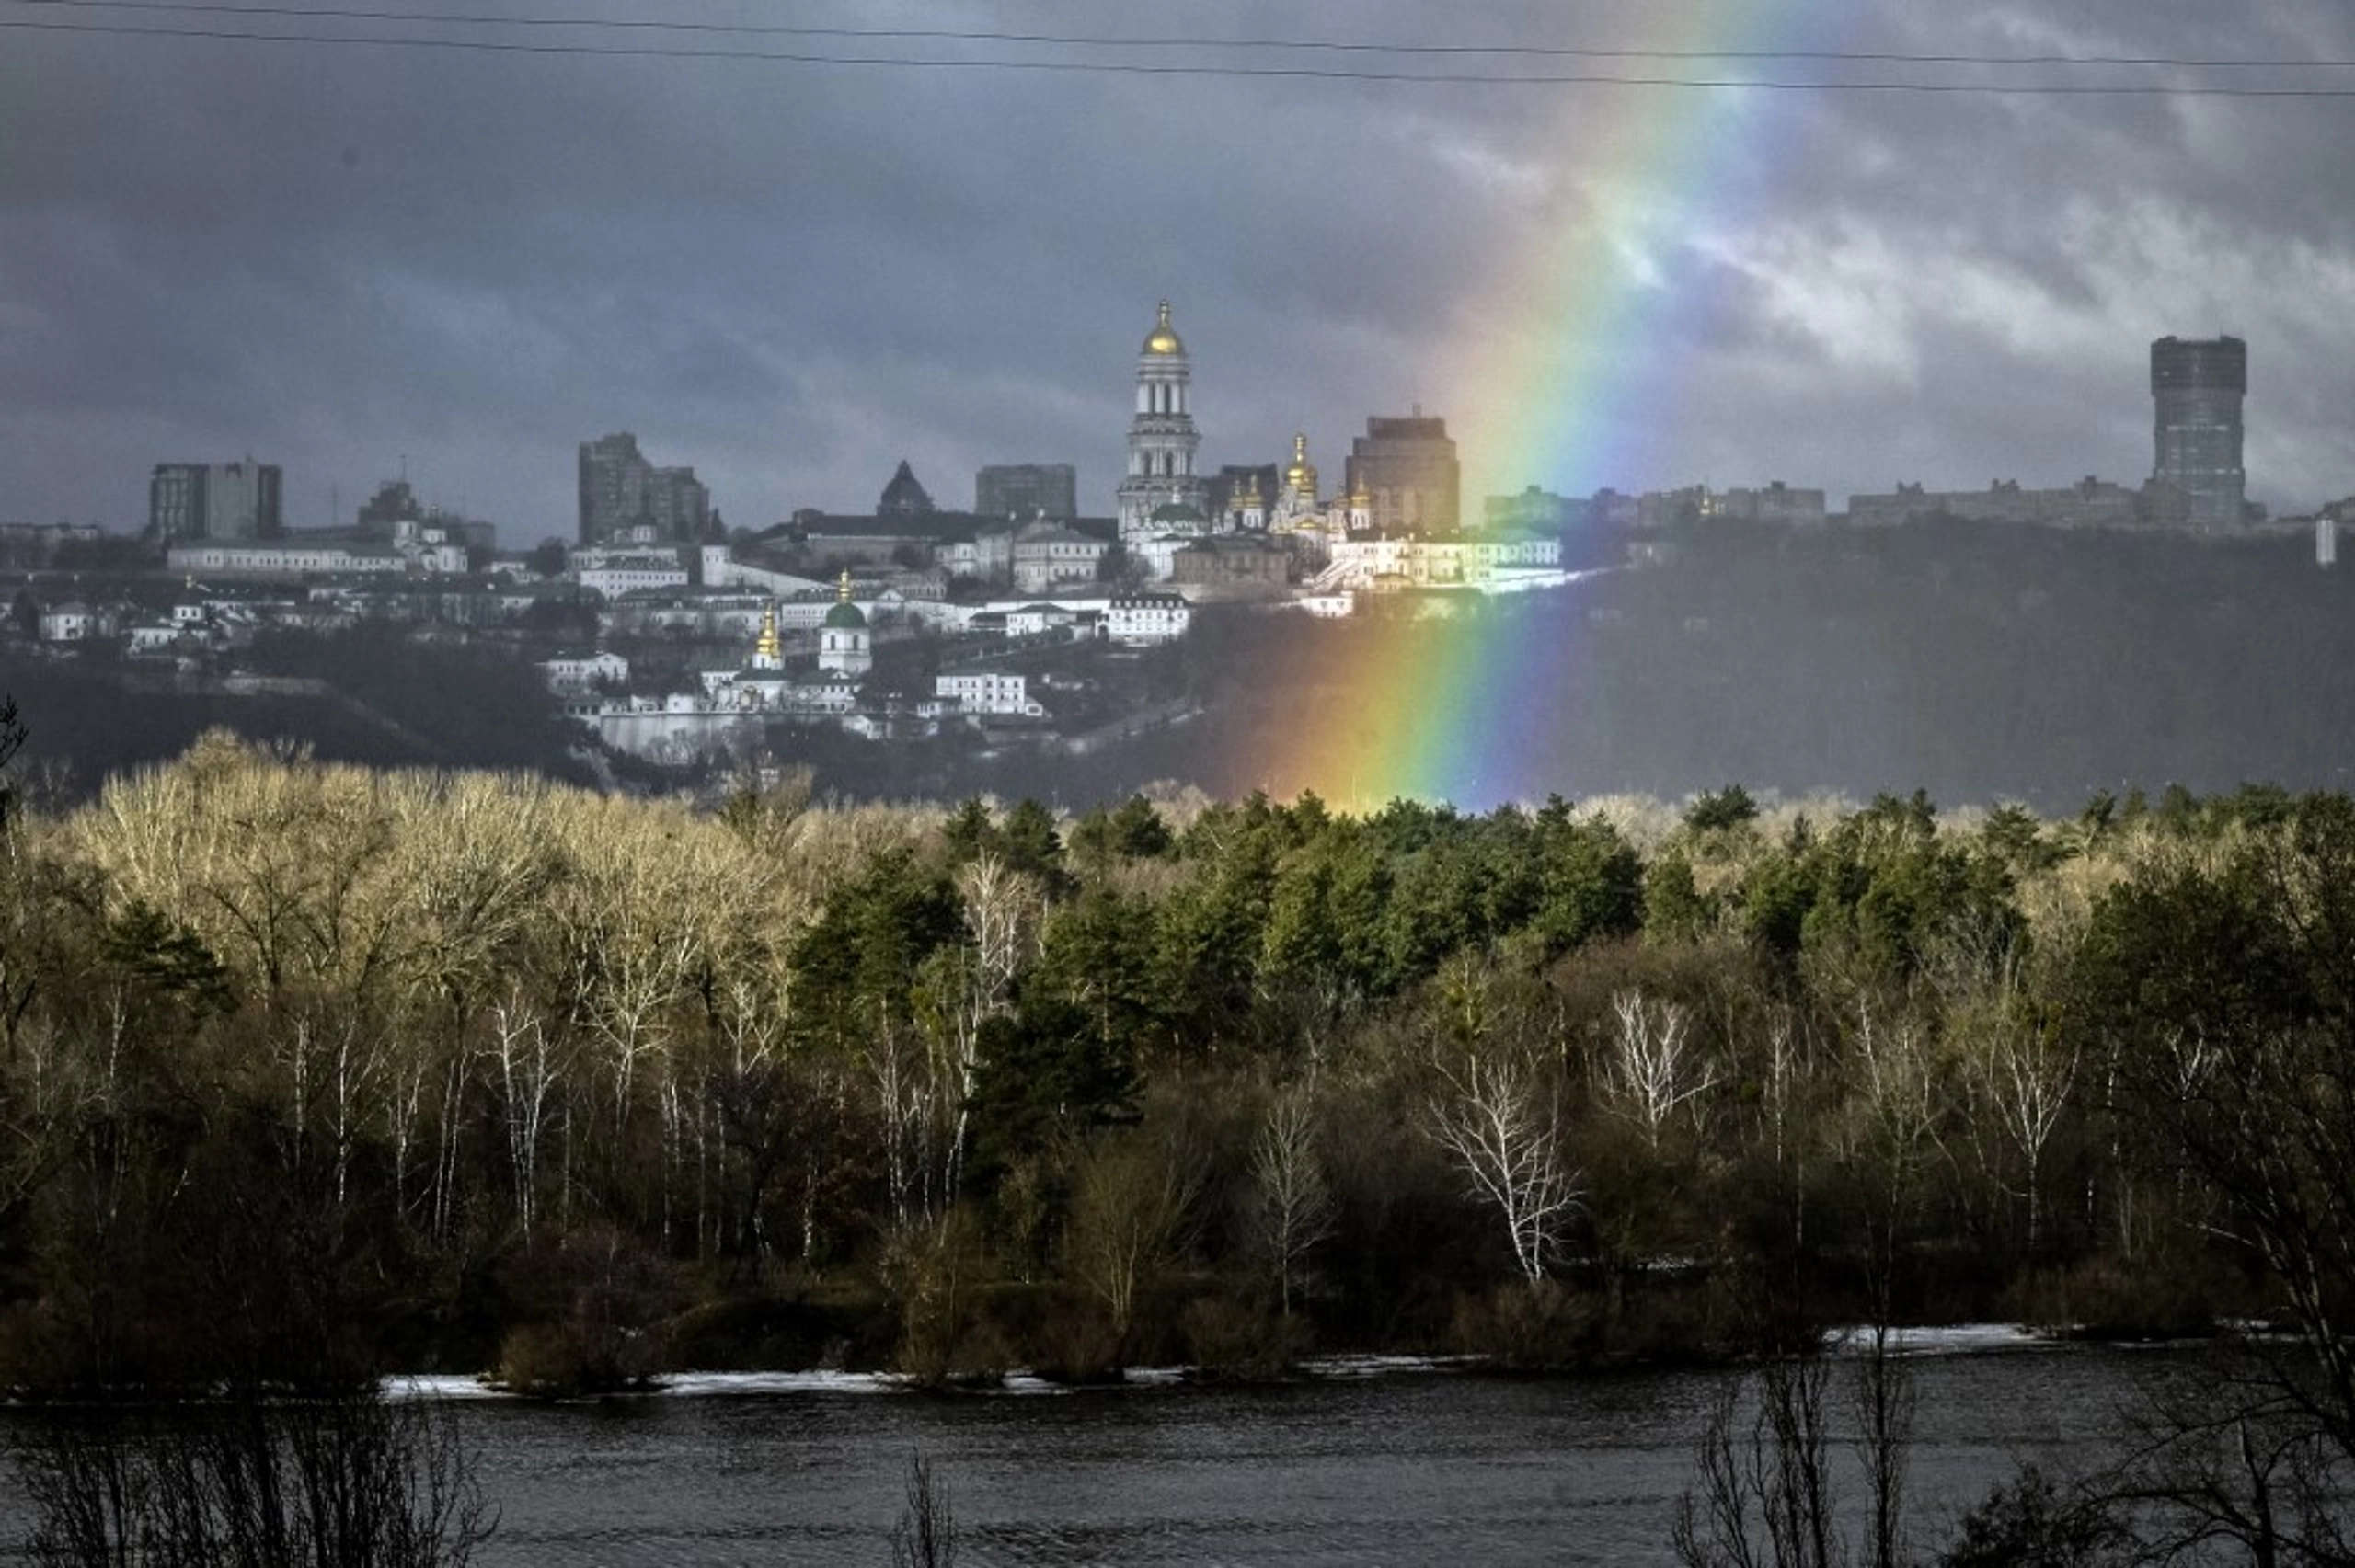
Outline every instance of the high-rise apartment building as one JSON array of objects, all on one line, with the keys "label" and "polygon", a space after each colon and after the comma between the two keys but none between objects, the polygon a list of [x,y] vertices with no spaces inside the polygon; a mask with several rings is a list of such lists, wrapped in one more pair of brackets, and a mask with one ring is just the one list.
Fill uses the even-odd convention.
[{"label": "high-rise apartment building", "polygon": [[1353,496],[1361,490],[1370,498],[1372,527],[1383,533],[1453,533],[1460,525],[1461,473],[1455,445],[1447,434],[1443,418],[1424,416],[1419,406],[1411,417],[1370,417],[1366,435],[1355,439],[1345,466],[1348,489]]},{"label": "high-rise apartment building", "polygon": [[151,475],[149,537],[166,544],[201,539],[272,539],[282,533],[282,472],[278,465],[258,464],[250,459],[226,464],[156,464]]},{"label": "high-rise apartment building", "polygon": [[622,432],[580,444],[579,483],[580,543],[586,544],[638,542],[667,544],[696,543],[702,539],[712,521],[708,488],[696,480],[693,467],[655,467],[640,454],[634,434]]},{"label": "high-rise apartment building", "polygon": [[995,519],[1068,521],[1077,515],[1075,468],[1070,464],[991,465],[981,468],[976,475],[974,513],[979,516]]},{"label": "high-rise apartment building", "polygon": [[2242,405],[2246,389],[2246,347],[2242,340],[2229,336],[2207,340],[2183,339],[2169,336],[2151,344],[2151,383],[2154,404],[2154,480],[2177,486],[2188,499],[2190,522],[2200,529],[2236,527],[2245,518],[2246,483]]}]

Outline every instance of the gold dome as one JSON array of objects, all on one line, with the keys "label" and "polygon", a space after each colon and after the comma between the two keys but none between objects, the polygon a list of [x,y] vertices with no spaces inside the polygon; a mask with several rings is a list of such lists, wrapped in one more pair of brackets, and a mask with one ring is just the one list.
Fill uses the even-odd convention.
[{"label": "gold dome", "polygon": [[1164,301],[1159,303],[1156,326],[1144,341],[1142,351],[1145,355],[1183,355],[1185,351],[1182,342],[1171,326],[1169,302]]},{"label": "gold dome", "polygon": [[1288,489],[1297,494],[1314,497],[1317,487],[1317,475],[1315,468],[1307,460],[1305,433],[1295,433],[1292,461],[1284,470],[1284,482]]}]

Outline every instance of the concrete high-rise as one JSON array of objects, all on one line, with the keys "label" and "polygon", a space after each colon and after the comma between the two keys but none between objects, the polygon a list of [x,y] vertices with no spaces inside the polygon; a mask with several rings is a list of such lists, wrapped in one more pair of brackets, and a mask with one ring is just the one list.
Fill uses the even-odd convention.
[{"label": "concrete high-rise", "polygon": [[282,533],[282,475],[280,466],[247,461],[224,464],[158,464],[151,473],[149,537],[166,544],[201,539],[272,539]]},{"label": "concrete high-rise", "polygon": [[2246,347],[2241,339],[2228,336],[2211,339],[2182,339],[2170,336],[2151,344],[2151,383],[2154,403],[2154,480],[2178,487],[2188,498],[2190,523],[2202,529],[2236,527],[2245,517],[2246,484],[2242,405],[2246,389]]},{"label": "concrete high-rise", "polygon": [[1455,445],[1447,434],[1443,418],[1424,416],[1419,406],[1412,417],[1370,417],[1366,435],[1355,439],[1346,464],[1346,484],[1352,496],[1361,490],[1371,498],[1373,527],[1381,533],[1452,533],[1460,527],[1461,474]]},{"label": "concrete high-rise", "polygon": [[634,542],[677,544],[700,542],[712,521],[709,490],[697,480],[692,467],[656,467],[641,455],[633,433],[622,432],[580,444],[579,473],[579,542],[585,545]]}]

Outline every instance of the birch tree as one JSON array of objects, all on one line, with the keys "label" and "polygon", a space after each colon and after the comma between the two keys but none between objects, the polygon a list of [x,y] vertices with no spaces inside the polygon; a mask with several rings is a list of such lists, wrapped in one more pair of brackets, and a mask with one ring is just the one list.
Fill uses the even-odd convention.
[{"label": "birch tree", "polygon": [[1517,1265],[1531,1284],[1541,1281],[1562,1246],[1568,1224],[1581,1207],[1581,1176],[1568,1160],[1559,1105],[1532,1066],[1502,1056],[1476,1057],[1460,1070],[1442,1070],[1442,1087],[1427,1104],[1425,1120],[1430,1135],[1454,1162],[1476,1195],[1491,1207],[1508,1233]]},{"label": "birch tree", "polygon": [[1334,1234],[1337,1207],[1317,1148],[1317,1127],[1311,1094],[1304,1087],[1281,1093],[1270,1099],[1252,1147],[1246,1226],[1254,1246],[1275,1276],[1281,1313],[1289,1317],[1293,1295],[1315,1247]]},{"label": "birch tree", "polygon": [[1665,1125],[1679,1111],[1718,1083],[1717,1070],[1703,1061],[1693,1039],[1689,1013],[1674,1002],[1651,1003],[1638,988],[1615,992],[1611,999],[1616,1026],[1608,1040],[1602,1084],[1607,1100],[1619,1114],[1635,1123],[1644,1133],[1648,1145],[1656,1151]]}]

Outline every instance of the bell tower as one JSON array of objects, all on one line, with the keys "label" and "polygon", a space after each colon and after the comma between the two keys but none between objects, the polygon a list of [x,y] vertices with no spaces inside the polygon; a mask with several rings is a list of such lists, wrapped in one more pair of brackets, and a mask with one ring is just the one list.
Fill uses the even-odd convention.
[{"label": "bell tower", "polygon": [[1137,362],[1135,404],[1129,433],[1127,473],[1118,491],[1120,531],[1123,543],[1152,533],[1155,510],[1175,504],[1192,508],[1198,516],[1205,513],[1209,486],[1194,471],[1200,439],[1189,407],[1190,366],[1184,346],[1171,325],[1170,306],[1166,300],[1160,303],[1156,325],[1143,344]]}]

